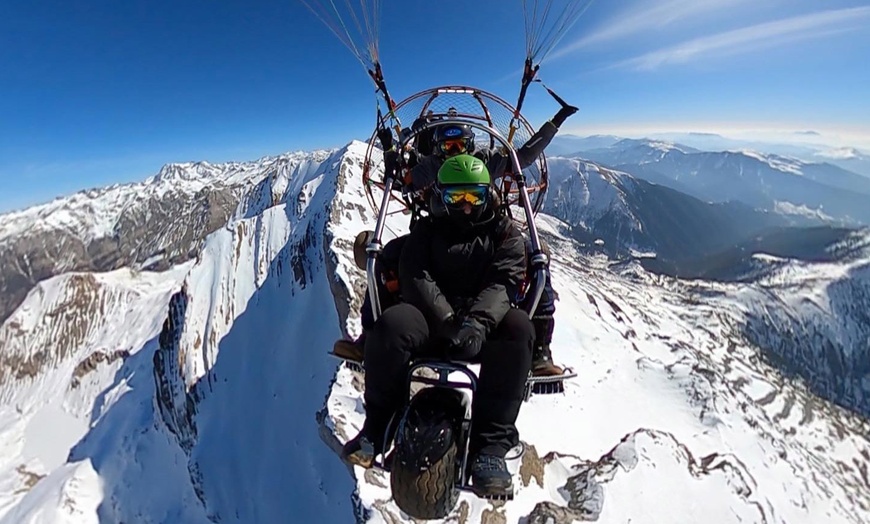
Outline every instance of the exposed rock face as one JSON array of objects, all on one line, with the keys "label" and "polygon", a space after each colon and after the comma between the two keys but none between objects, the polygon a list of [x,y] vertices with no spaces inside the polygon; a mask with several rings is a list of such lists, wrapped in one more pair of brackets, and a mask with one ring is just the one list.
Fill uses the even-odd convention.
[{"label": "exposed rock face", "polygon": [[[88,319],[98,319],[105,316],[107,298],[102,292],[101,287],[92,275],[84,274],[70,275],[66,280],[63,294],[52,296],[51,287],[37,289],[37,295],[42,296],[47,295],[48,307],[44,317],[40,322],[42,329],[32,330],[22,330],[21,322],[14,319],[0,328],[0,346],[3,350],[0,354],[0,385],[10,378],[19,379],[36,377],[47,366],[55,367],[58,363],[64,360],[83,343],[93,325]],[[38,336],[47,332],[52,332],[52,336]]]}]

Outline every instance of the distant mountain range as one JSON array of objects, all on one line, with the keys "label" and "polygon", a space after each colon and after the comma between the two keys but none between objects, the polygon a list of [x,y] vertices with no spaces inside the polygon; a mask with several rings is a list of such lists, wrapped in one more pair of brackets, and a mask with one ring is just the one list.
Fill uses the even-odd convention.
[{"label": "distant mountain range", "polygon": [[[870,225],[870,179],[827,163],[812,163],[782,156],[745,151],[708,152],[672,143],[649,140],[621,139],[607,146],[583,150],[572,155],[632,174],[636,177],[683,192],[707,202],[739,201],[752,207],[787,216],[795,225],[814,224]],[[582,142],[587,145],[607,143],[615,137],[592,137],[590,141]]]},{"label": "distant mountain range", "polygon": [[[769,252],[782,242],[794,244],[797,256],[812,259],[850,231],[840,226],[870,221],[870,180],[827,164],[813,164],[771,155],[743,152],[710,153],[683,146],[648,140],[629,140],[604,135],[583,138],[564,137],[553,145],[584,149],[579,158],[550,157],[550,189],[544,211],[570,224],[572,236],[591,249],[616,257],[641,257],[648,269],[667,274],[726,279],[744,276],[743,259],[758,250]],[[263,180],[307,171],[314,162],[304,154],[290,154],[252,162],[215,165],[206,163],[170,164],[146,182],[83,192],[23,211],[0,215],[0,264],[0,322],[19,305],[31,288],[42,280],[70,271],[105,271],[127,266],[145,269],[163,269],[193,258],[204,237],[225,223],[233,212],[242,213],[253,204],[239,200]],[[791,226],[828,226],[811,233]],[[275,196],[262,191],[258,198],[270,202]],[[314,153],[315,161],[328,153]],[[620,166],[619,170],[607,168],[606,164]]]},{"label": "distant mountain range", "polygon": [[726,282],[754,282],[766,276],[791,260],[821,263],[829,263],[849,260],[856,253],[866,253],[870,229],[858,230],[825,226],[812,227],[776,227],[751,235],[740,242],[715,253],[691,258],[685,258],[675,261],[662,258],[649,258],[641,260],[643,267],[649,271],[683,278],[702,279]]},{"label": "distant mountain range", "polygon": [[845,259],[849,254],[850,239],[856,234],[855,229],[827,225],[797,228],[789,217],[770,211],[759,210],[738,201],[712,203],[706,202],[666,186],[652,183],[622,172],[611,170],[581,159],[551,158],[549,162],[551,186],[544,212],[558,218],[571,227],[570,236],[579,241],[589,250],[602,252],[613,258],[639,259],[646,270],[686,278],[702,278],[721,281],[752,281],[764,275],[769,266],[760,268],[754,255],[758,253],[813,262],[829,262]]},{"label": "distant mountain range", "polygon": [[658,258],[672,262],[710,255],[737,244],[750,236],[772,228],[787,225],[787,221],[777,214],[756,210],[741,202],[708,203],[665,186],[651,183],[622,172],[613,171],[579,159],[551,158],[550,163],[550,191],[544,211],[572,225],[572,237],[590,245],[597,244],[599,249],[613,256],[653,254]]},{"label": "distant mountain range", "polygon": [[585,151],[610,147],[623,139],[623,138],[611,135],[595,135],[584,137],[573,135],[557,135],[547,148],[548,155],[557,156],[573,156]]},{"label": "distant mountain range", "polygon": [[[688,133],[656,133],[646,136],[646,140],[672,142],[702,151],[714,152],[747,150],[760,151],[769,154],[799,159],[808,162],[822,162],[831,164],[870,178],[870,153],[864,152],[856,148],[847,146],[835,148],[823,145],[765,142],[753,140],[738,140],[711,133],[686,132]],[[611,135],[595,135],[583,137],[575,135],[558,135],[548,149],[549,153],[555,155],[570,155],[589,150],[609,147],[625,138]]]}]

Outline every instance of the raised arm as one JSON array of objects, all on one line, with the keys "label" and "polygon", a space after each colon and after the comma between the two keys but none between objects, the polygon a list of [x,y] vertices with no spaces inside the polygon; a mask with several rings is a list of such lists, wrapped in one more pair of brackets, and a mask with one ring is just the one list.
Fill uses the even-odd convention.
[{"label": "raised arm", "polygon": [[577,111],[577,108],[573,106],[566,106],[561,108],[552,119],[546,122],[534,133],[530,139],[517,150],[518,159],[523,169],[532,164],[538,156],[540,156],[555,136],[559,128],[566,119]]}]

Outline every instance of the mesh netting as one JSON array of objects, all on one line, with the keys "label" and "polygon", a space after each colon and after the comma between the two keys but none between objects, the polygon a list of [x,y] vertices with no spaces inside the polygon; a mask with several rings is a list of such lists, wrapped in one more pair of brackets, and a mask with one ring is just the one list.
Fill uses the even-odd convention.
[{"label": "mesh netting", "polygon": [[[399,142],[398,129],[410,126],[418,117],[425,116],[430,122],[443,119],[462,120],[491,127],[499,132],[503,138],[508,138],[515,149],[520,148],[535,132],[521,114],[514,123],[515,127],[512,133],[511,125],[515,110],[510,104],[496,96],[476,88],[448,86],[433,88],[413,95],[397,104],[392,114],[385,116],[379,124],[392,130],[393,140]],[[372,190],[385,188],[383,158],[375,132],[369,142],[364,169],[364,181],[369,201],[377,214],[381,202],[382,192]],[[533,211],[537,212],[543,204],[547,183],[547,165],[543,154],[523,171]],[[496,175],[497,185],[505,201],[512,205],[520,205],[515,179],[511,175],[501,176]],[[476,148],[486,147],[495,148],[501,147],[501,143],[484,131],[475,128]],[[407,204],[400,196],[401,186],[394,186],[397,194],[392,195],[395,209],[390,205],[390,214],[404,211]],[[422,133],[412,144],[423,154],[428,154],[430,145]]]}]

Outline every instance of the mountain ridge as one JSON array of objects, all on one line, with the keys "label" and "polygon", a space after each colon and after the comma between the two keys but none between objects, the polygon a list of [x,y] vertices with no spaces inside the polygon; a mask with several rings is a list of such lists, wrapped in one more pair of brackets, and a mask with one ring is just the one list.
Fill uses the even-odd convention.
[{"label": "mountain ridge", "polygon": [[754,207],[771,211],[783,211],[782,203],[788,203],[796,207],[804,206],[821,216],[847,224],[870,224],[870,212],[865,204],[870,191],[870,178],[865,177],[828,164],[815,164],[785,157],[733,151],[713,152],[693,150],[673,144],[653,141],[624,139],[606,148],[583,151],[581,157],[615,169],[627,172],[655,183],[668,186],[706,201],[719,202],[738,200]]},{"label": "mountain ridge", "polygon": [[242,197],[263,178],[278,177],[282,171],[305,168],[305,158],[322,158],[326,151],[309,153],[296,152],[245,163],[210,164],[206,162],[192,162],[166,165],[155,175],[142,182],[84,191],[24,210],[0,215],[0,286],[0,320],[4,319],[23,299],[29,289],[43,279],[68,271],[104,271],[130,266],[146,269],[165,269],[193,258],[205,236],[224,225],[236,210]]}]

